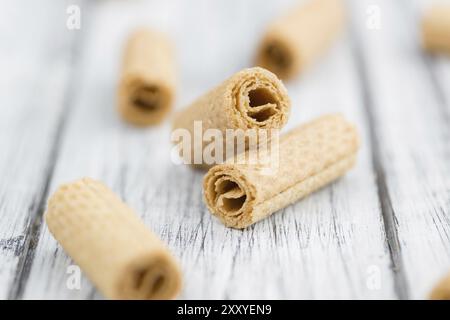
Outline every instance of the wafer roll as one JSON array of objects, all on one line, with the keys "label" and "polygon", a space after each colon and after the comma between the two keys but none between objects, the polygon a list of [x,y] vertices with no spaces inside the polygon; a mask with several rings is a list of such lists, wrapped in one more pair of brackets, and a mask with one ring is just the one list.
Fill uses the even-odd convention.
[{"label": "wafer roll", "polygon": [[435,300],[450,300],[450,274],[445,277],[445,278],[441,280],[433,290],[430,296],[430,299]]},{"label": "wafer roll", "polygon": [[422,29],[423,45],[425,49],[433,53],[445,53],[450,55],[450,5],[445,5],[441,4],[432,6],[425,14],[422,21]]},{"label": "wafer roll", "polygon": [[171,43],[164,35],[156,32],[145,29],[138,29],[129,37],[124,53],[122,70],[118,93],[119,111],[124,120],[136,125],[143,126],[159,124],[172,108],[175,92],[175,63]]},{"label": "wafer roll", "polygon": [[[285,86],[274,74],[262,68],[257,67],[242,70],[231,77],[218,86],[199,98],[188,107],[176,114],[173,126],[173,130],[182,129],[188,130],[191,137],[198,137],[195,128],[195,123],[201,123],[202,130],[200,134],[209,129],[219,129],[225,137],[226,129],[243,129],[281,129],[287,121],[290,110],[290,101]],[[199,162],[194,163],[197,154],[201,155],[205,144],[202,140],[198,144],[194,141],[190,150],[183,150],[183,156],[190,158],[187,162],[199,167],[209,167],[212,163],[205,163],[201,158]]]},{"label": "wafer roll", "polygon": [[315,191],[341,176],[354,165],[359,142],[356,128],[338,115],[328,115],[319,118],[305,125],[299,127],[289,132],[280,138],[279,147],[278,167],[269,174],[264,170],[264,166],[244,164],[238,164],[237,159],[230,159],[224,164],[215,166],[209,170],[204,179],[203,189],[205,202],[210,211],[222,221],[226,226],[236,228],[244,228],[291,204]]},{"label": "wafer roll", "polygon": [[345,23],[345,12],[342,0],[310,0],[305,4],[301,4],[276,20],[269,26],[258,50],[256,58],[256,65],[269,69],[284,80],[290,79],[302,72],[310,65],[330,46],[333,41],[342,30]]},{"label": "wafer roll", "polygon": [[149,231],[134,212],[125,204],[109,189],[101,183],[88,178],[84,178],[75,182],[61,186],[50,199],[45,217],[49,230],[65,250],[87,275],[105,297],[112,299],[166,299],[173,298],[179,292],[181,284],[181,277],[178,265],[167,249],[155,234]]}]

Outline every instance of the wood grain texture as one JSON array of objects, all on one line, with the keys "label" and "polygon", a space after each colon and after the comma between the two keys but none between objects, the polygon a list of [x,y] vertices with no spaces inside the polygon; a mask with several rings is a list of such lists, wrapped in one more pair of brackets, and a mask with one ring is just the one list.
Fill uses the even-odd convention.
[{"label": "wood grain texture", "polygon": [[[0,298],[102,299],[86,278],[82,277],[81,290],[70,290],[67,285],[73,263],[52,237],[41,220],[47,196],[62,183],[86,176],[101,180],[116,192],[140,214],[146,225],[162,238],[180,260],[185,280],[181,298],[285,298],[336,299],[355,298],[425,298],[436,280],[450,269],[450,115],[450,59],[443,57],[430,57],[420,50],[417,25],[421,10],[429,1],[347,0],[351,21],[348,30],[322,59],[303,76],[287,84],[293,103],[292,114],[286,130],[324,113],[341,112],[359,127],[362,144],[356,168],[339,181],[244,231],[227,229],[208,212],[202,201],[201,184],[204,173],[171,163],[170,124],[141,130],[124,124],[116,112],[116,92],[123,45],[127,34],[136,26],[143,24],[168,32],[176,43],[180,73],[176,108],[183,108],[195,98],[242,68],[251,66],[258,42],[268,21],[293,4],[295,0],[263,2],[255,0],[89,1],[52,2],[43,0],[37,5],[17,1],[0,13],[0,70],[6,70],[0,80],[0,222]],[[66,7],[74,2],[80,6],[82,14],[82,30],[66,30]],[[366,27],[371,6],[379,7],[381,15],[381,30]]]},{"label": "wood grain texture", "polygon": [[[366,86],[367,96],[366,105],[375,133],[380,169],[379,176],[384,180],[388,205],[392,222],[388,227],[393,238],[388,241],[398,251],[394,253],[398,270],[397,289],[401,291],[402,298],[426,298],[431,288],[437,280],[450,266],[450,222],[449,218],[450,184],[450,164],[448,160],[450,154],[448,118],[445,111],[446,107],[438,98],[436,83],[430,79],[430,70],[420,46],[420,39],[417,32],[418,17],[412,13],[411,3],[405,1],[401,3],[388,1],[355,1],[353,14],[355,19],[353,27],[361,52],[362,84]],[[378,30],[371,30],[366,27],[366,15],[365,10],[369,4],[378,6],[382,19],[382,28]]]},{"label": "wood grain texture", "polygon": [[65,14],[66,6],[63,2],[56,4],[51,1],[42,1],[35,3],[17,1],[13,3],[3,3],[0,15],[0,70],[2,70],[0,80],[0,103],[1,107],[0,126],[0,230],[0,298],[15,297],[23,270],[28,267],[25,262],[28,249],[34,245],[33,226],[39,223],[39,213],[42,209],[42,199],[46,197],[46,188],[58,146],[58,136],[66,109],[65,96],[66,89],[71,72],[71,62],[73,37],[65,29]]},{"label": "wood grain texture", "polygon": [[[201,182],[203,173],[172,164],[170,160],[169,125],[142,130],[122,125],[115,112],[114,94],[121,45],[131,24],[132,17],[139,12],[156,12],[139,6],[126,10],[122,3],[98,3],[94,11],[93,23],[83,54],[83,79],[72,116],[69,121],[50,189],[54,190],[59,183],[87,175],[102,180],[122,196],[124,200],[142,214],[144,221],[166,242],[181,261],[185,277],[184,298],[394,298],[393,281],[370,157],[370,145],[364,142],[357,168],[342,180],[291,207],[244,231],[227,229],[208,213],[201,199]],[[251,23],[245,19],[231,30],[224,29],[223,21],[239,21],[234,10],[220,10],[220,4],[198,1],[189,8],[200,8],[212,14],[199,23],[209,28],[202,31],[208,39],[227,32],[239,32],[241,40],[229,36],[214,44],[215,48],[208,55],[202,56],[202,52],[207,49],[201,38],[191,37],[188,43],[184,33],[175,38],[183,62],[188,54],[200,64],[194,70],[191,64],[181,64],[180,107],[230,74],[248,65],[253,52],[234,52],[232,61],[228,52],[240,41],[245,41],[260,34],[259,22]],[[344,43],[336,47],[315,70],[288,86],[295,103],[289,127],[326,112],[341,111],[358,124],[366,142],[365,121],[361,107],[354,66],[346,59],[351,55],[348,43],[344,37]],[[24,298],[89,298],[97,296],[90,284],[84,279],[80,290],[68,290],[65,284],[67,278],[66,269],[72,263],[56,244],[43,225],[43,230],[24,294]],[[185,25],[181,21],[174,30],[192,35],[199,25]],[[367,284],[374,266],[380,278],[380,288],[374,288]],[[271,6],[260,6],[260,20],[270,15]],[[208,70],[202,69],[200,65],[213,66]],[[259,19],[251,9],[253,20]],[[200,56],[194,56],[192,46]],[[240,5],[236,0],[229,6]]]}]

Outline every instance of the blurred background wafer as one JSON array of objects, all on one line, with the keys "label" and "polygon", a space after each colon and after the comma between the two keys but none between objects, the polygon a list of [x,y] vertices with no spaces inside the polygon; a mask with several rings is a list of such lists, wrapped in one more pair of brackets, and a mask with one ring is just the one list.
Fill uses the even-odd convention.
[{"label": "blurred background wafer", "polygon": [[445,53],[450,55],[450,3],[448,4],[436,4],[427,9],[422,20],[422,40],[424,48],[429,51],[435,53]]},{"label": "blurred background wafer", "polygon": [[103,294],[106,298],[115,299],[165,299],[174,298],[180,290],[181,284],[181,274],[177,263],[163,243],[150,231],[146,227],[134,212],[109,189],[101,183],[88,178],[84,178],[75,182],[61,186],[50,199],[45,217],[49,230],[64,249]]},{"label": "blurred background wafer", "polygon": [[153,125],[160,123],[171,110],[175,94],[176,80],[174,55],[172,45],[166,35],[155,31],[144,28],[139,28],[132,33],[127,41],[123,59],[121,78],[118,93],[119,110],[122,117],[127,121],[133,124],[141,126]]},{"label": "blurred background wafer", "polygon": [[430,295],[430,299],[435,300],[450,300],[450,274],[449,274],[444,278],[435,286]]},{"label": "blurred background wafer", "polygon": [[324,51],[328,48],[337,36],[343,29],[345,22],[345,10],[343,0],[309,0],[305,3],[303,2],[284,15],[276,19],[268,28],[257,53],[256,60],[256,65],[269,69],[284,80],[291,79],[304,70],[322,55]]}]

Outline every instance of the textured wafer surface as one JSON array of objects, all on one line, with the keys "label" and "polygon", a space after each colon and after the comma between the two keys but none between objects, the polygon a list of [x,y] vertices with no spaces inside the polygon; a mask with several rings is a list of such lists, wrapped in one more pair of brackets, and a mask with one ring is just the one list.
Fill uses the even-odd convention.
[{"label": "textured wafer surface", "polygon": [[176,87],[176,71],[173,48],[170,40],[163,34],[148,29],[140,28],[132,33],[129,37],[124,52],[121,76],[118,92],[119,111],[124,120],[136,125],[143,126],[158,124],[167,116],[171,109],[175,95]]},{"label": "textured wafer surface", "polygon": [[84,178],[75,182],[61,186],[50,199],[45,217],[49,230],[65,250],[87,275],[97,287],[107,298],[116,299],[165,299],[172,298],[180,291],[181,277],[177,263],[157,236],[148,230],[133,211],[102,183],[88,178]]},{"label": "textured wafer surface", "polygon": [[287,80],[294,77],[305,69],[320,57],[342,30],[345,24],[345,8],[342,0],[309,0],[306,4],[302,3],[274,21],[268,28],[258,50],[256,60],[256,65],[269,69],[283,79]]},{"label": "textured wafer surface", "polygon": [[278,153],[278,166],[268,171],[265,167],[246,163],[237,164],[237,159],[230,159],[227,163],[215,166],[209,170],[204,179],[204,198],[208,208],[215,215],[227,226],[237,228],[244,228],[295,202],[340,177],[354,165],[359,144],[359,139],[355,127],[339,115],[326,115],[299,127],[289,132],[280,138]]},{"label": "textured wafer surface", "polygon": [[431,52],[438,53],[445,53],[450,55],[450,5],[442,5],[433,5],[425,14],[422,21],[422,32],[423,44],[424,48]]},{"label": "textured wafer surface", "polygon": [[[225,129],[281,129],[286,123],[289,116],[291,103],[284,85],[274,74],[262,68],[257,67],[242,70],[232,76],[221,84],[200,97],[186,108],[175,115],[173,129],[186,129],[193,138],[195,122],[201,122],[202,130],[219,129],[225,137]],[[200,144],[197,151],[201,154],[205,144]],[[210,167],[200,163],[199,167]],[[194,149],[189,153],[193,155]],[[192,143],[192,148],[196,145]]]}]

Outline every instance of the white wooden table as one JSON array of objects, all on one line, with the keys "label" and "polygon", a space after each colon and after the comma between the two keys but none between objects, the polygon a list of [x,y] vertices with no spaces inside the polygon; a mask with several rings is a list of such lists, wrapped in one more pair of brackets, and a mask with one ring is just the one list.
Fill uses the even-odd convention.
[{"label": "white wooden table", "polygon": [[[357,167],[341,180],[244,231],[227,229],[209,214],[202,201],[201,188],[202,173],[170,162],[170,122],[155,128],[139,129],[123,124],[116,112],[116,91],[122,46],[128,32],[135,26],[145,24],[162,29],[172,35],[177,47],[180,77],[176,108],[181,108],[205,91],[240,69],[251,65],[255,47],[267,22],[295,1],[207,0],[139,1],[135,0],[36,1],[14,0],[0,4],[0,298],[88,299],[101,297],[84,276],[79,290],[67,287],[68,267],[73,263],[49,233],[42,218],[48,196],[62,183],[86,176],[102,180],[121,196],[168,245],[181,262],[185,281],[181,298],[325,298],[424,299],[436,281],[450,270],[450,59],[429,56],[421,52],[417,27],[424,1],[360,0],[349,1],[349,29],[320,62],[297,80],[287,84],[293,102],[292,115],[286,130],[326,112],[341,112],[358,125],[363,139]],[[66,9],[73,3],[81,9],[81,29],[68,30]],[[373,29],[367,18],[374,10],[380,13],[380,28]]]}]

